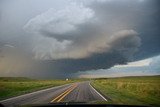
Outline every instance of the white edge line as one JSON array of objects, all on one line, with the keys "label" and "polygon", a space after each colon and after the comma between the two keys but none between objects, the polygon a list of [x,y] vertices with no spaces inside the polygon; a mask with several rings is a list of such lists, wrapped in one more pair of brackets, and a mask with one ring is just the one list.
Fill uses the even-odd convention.
[{"label": "white edge line", "polygon": [[95,88],[94,89],[90,83],[89,84],[96,93],[100,96],[106,101],[108,101],[105,97],[98,92]]}]

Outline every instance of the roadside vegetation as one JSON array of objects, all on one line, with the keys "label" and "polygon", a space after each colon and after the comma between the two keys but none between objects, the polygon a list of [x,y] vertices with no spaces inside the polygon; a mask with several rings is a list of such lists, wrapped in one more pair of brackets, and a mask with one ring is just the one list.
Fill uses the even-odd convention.
[{"label": "roadside vegetation", "polygon": [[83,81],[79,79],[75,79],[71,80],[69,79],[67,82],[64,78],[64,80],[38,80],[32,79],[21,77],[0,77],[0,100],[1,100],[11,97],[27,93],[43,89],[56,86],[62,85],[75,82],[79,81]]},{"label": "roadside vegetation", "polygon": [[97,102],[100,103],[104,103],[117,104],[121,104],[138,105],[147,105],[156,106],[160,106],[160,76],[145,76],[141,77],[127,77],[115,78],[111,78],[95,79],[92,83],[93,86],[99,91],[109,98],[110,98],[110,100],[106,102]]}]

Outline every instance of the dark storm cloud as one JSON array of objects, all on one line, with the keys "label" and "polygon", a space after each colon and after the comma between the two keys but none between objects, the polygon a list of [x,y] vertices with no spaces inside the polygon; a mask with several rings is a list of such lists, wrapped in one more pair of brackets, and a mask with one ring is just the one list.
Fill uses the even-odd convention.
[{"label": "dark storm cloud", "polygon": [[140,52],[135,56],[137,59],[141,59],[150,57],[155,56],[160,54],[160,46],[159,48],[160,44],[160,16],[159,12],[160,14],[160,2],[159,0],[155,0],[151,1],[148,0],[148,2],[145,7],[141,7],[142,10],[145,10],[141,12],[140,16],[141,18],[143,17],[146,19],[142,19],[136,23],[140,23],[139,24],[136,29],[136,31],[140,32],[140,36],[142,39],[142,46],[140,48]]},{"label": "dark storm cloud", "polygon": [[[159,54],[160,52],[160,28],[160,5],[160,1],[158,0],[146,0],[142,1],[138,0],[133,1],[125,0],[121,1],[115,0],[107,2],[100,2],[102,3],[95,2],[89,6],[95,11],[96,14],[104,19],[108,19],[103,23],[107,23],[112,25],[114,25],[110,23],[114,23],[120,27],[118,28],[131,28],[138,32],[140,37],[142,40],[142,44],[140,48],[138,53],[136,53],[135,58],[135,60],[138,60],[154,56]],[[121,24],[123,23],[126,23],[126,25]],[[116,27],[114,27],[115,29],[116,31]]]},{"label": "dark storm cloud", "polygon": [[[74,59],[63,59],[46,61],[42,61],[43,65],[46,65],[51,66],[47,68],[53,68],[55,70],[52,72],[56,73],[54,72],[65,74],[64,77],[66,76],[67,77],[72,76],[72,73],[79,71],[83,71],[90,70],[95,69],[93,70],[102,69],[107,69],[115,65],[116,64],[125,64],[132,59],[129,58],[132,57],[132,53],[133,55],[140,45],[140,38],[138,37],[136,32],[132,31],[122,31],[117,33],[114,36],[114,38],[110,39],[110,43],[108,44],[112,44],[109,46],[112,46],[110,51],[108,52],[99,53],[93,54],[86,58]],[[48,67],[44,67],[46,68]]]},{"label": "dark storm cloud", "polygon": [[[78,71],[84,71],[94,69],[102,69],[109,68],[115,64],[126,64],[124,63],[128,60],[123,56],[120,55],[122,54],[117,53],[111,54],[107,54],[107,56],[104,52],[103,54],[99,54],[88,57],[90,58],[84,59],[67,59],[55,61],[41,61],[41,63],[38,62],[38,66],[39,68],[34,69],[40,72],[38,74],[37,72],[37,77],[49,78],[53,77],[58,78],[72,77],[72,74]],[[115,59],[114,61],[111,57],[114,57]],[[100,59],[102,60],[99,60]]]},{"label": "dark storm cloud", "polygon": [[[82,24],[80,28],[78,29],[83,29],[80,34],[85,35],[85,30],[92,34],[87,34],[88,38],[89,36],[88,35],[92,35],[94,34],[94,30],[98,30],[96,32],[104,31],[102,29],[106,27],[109,34],[111,29],[114,31],[120,30],[127,29],[127,28],[134,29],[138,32],[141,39],[141,46],[137,53],[131,51],[135,51],[135,49],[131,49],[131,47],[129,47],[130,51],[130,53],[122,54],[122,52],[118,51],[112,51],[111,53],[107,53],[93,54],[89,57],[84,59],[72,59],[58,60],[55,65],[58,65],[63,68],[58,68],[59,71],[82,71],[96,69],[106,69],[111,67],[117,64],[124,64],[132,60],[132,61],[145,58],[154,56],[160,53],[160,32],[159,30],[160,26],[158,17],[160,16],[158,13],[160,13],[158,5],[159,2],[155,1],[146,1],[142,2],[136,1],[138,2],[132,1],[121,1],[101,3],[97,2],[90,5],[90,7],[94,10],[95,14],[95,16],[99,16],[103,21],[102,25],[100,25],[104,27],[97,27],[101,29],[91,28],[92,25],[87,27]],[[115,49],[120,49],[121,44],[115,45],[117,42],[118,41],[125,44],[127,46],[131,46],[129,45],[135,46],[132,44],[126,44],[128,43],[132,43],[132,41],[129,41],[125,39],[116,39],[118,40],[114,42],[113,41],[111,46],[115,46]],[[71,37],[73,40],[74,38],[71,33],[71,36],[66,36],[66,38],[62,36],[58,36],[61,37],[57,39],[68,39]],[[90,27],[93,32],[93,34],[87,29],[90,29]],[[129,58],[133,52],[133,57],[131,59]],[[57,36],[51,35],[51,37],[55,37]],[[136,42],[138,41],[133,41]]]},{"label": "dark storm cloud", "polygon": [[[74,4],[69,6],[65,9],[57,11],[51,9],[31,19],[24,27],[25,31],[31,32],[37,35],[41,35],[39,37],[44,38],[39,41],[43,41],[46,40],[46,47],[45,45],[41,46],[39,46],[40,43],[35,44],[35,48],[34,52],[36,53],[36,58],[45,59],[54,59],[73,58],[77,58],[75,59],[87,57],[92,54],[104,52],[113,49],[108,49],[105,47],[109,48],[113,46],[108,46],[106,45],[111,45],[113,44],[108,44],[110,40],[110,36],[115,36],[112,34],[125,30],[132,29],[132,27],[128,27],[130,23],[128,22],[123,22],[123,20],[115,18],[117,17],[113,15],[111,17],[112,21],[110,21],[107,17],[109,16],[102,16],[98,14],[100,13],[94,10],[95,9],[90,9],[90,7],[86,7],[77,5],[78,4]],[[101,9],[107,13],[106,9]],[[55,46],[59,46],[58,50]],[[121,15],[125,18],[124,14]],[[75,9],[75,14],[73,10],[73,9]],[[51,39],[49,40],[46,39]],[[48,47],[47,45],[48,42]]]},{"label": "dark storm cloud", "polygon": [[[25,57],[19,58],[19,64],[23,64],[27,66],[20,67],[15,64],[15,68],[19,69],[17,74],[17,70],[13,71],[6,70],[5,75],[13,74],[18,75],[24,75],[34,77],[44,77],[46,78],[59,77],[63,78],[64,77],[72,76],[73,73],[80,71],[94,70],[103,69],[107,69],[117,64],[127,64],[128,62],[146,58],[151,57],[155,55],[160,54],[160,30],[159,32],[160,24],[160,17],[159,0],[133,0],[135,1],[127,0],[108,0],[104,1],[94,0],[86,3],[86,1],[74,3],[68,5],[56,10],[51,6],[41,10],[41,12],[37,7],[33,13],[27,7],[27,3],[24,10],[27,10],[25,15],[14,15],[13,20],[8,21],[8,20],[3,21],[4,26],[0,26],[1,27],[0,31],[2,31],[0,36],[1,40],[9,41],[8,43],[14,44],[18,49],[19,55],[24,54],[30,54],[28,55],[21,55]],[[7,54],[1,63],[1,65],[7,64],[14,65],[8,58],[15,59],[16,54],[11,55]],[[13,53],[8,47],[5,53]],[[28,18],[20,17],[21,20],[17,20],[16,16],[24,16]],[[4,70],[4,67],[0,66],[0,71]],[[44,4],[41,0],[40,4]],[[60,3],[56,1],[58,4]],[[40,7],[44,5],[40,5]],[[3,16],[3,20],[5,19]]]}]

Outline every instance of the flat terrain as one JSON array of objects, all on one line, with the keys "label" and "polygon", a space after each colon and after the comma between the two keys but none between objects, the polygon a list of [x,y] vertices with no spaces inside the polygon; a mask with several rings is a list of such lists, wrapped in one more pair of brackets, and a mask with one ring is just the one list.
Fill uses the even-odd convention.
[{"label": "flat terrain", "polygon": [[[84,79],[80,80],[67,80],[69,81],[61,80],[34,80],[26,78],[0,78],[0,96],[1,100],[0,102],[8,106],[11,105],[33,104],[34,104],[62,102],[74,102],[95,103],[116,104],[137,105],[150,105],[159,107],[160,105],[160,76],[145,76],[143,77],[131,77],[111,78],[107,78],[93,79],[90,81],[84,81]],[[11,97],[13,98],[8,98]]]},{"label": "flat terrain", "polygon": [[39,90],[44,89],[51,87],[62,85],[75,82],[79,81],[81,80],[67,80],[69,81],[61,80],[35,80],[27,78],[19,77],[0,77],[0,100],[15,96],[31,92]]},{"label": "flat terrain", "polygon": [[50,88],[43,90],[27,94],[16,97],[15,97],[1,101],[0,102],[1,103],[7,106],[20,105],[37,104],[58,103],[56,102],[84,102],[88,103],[94,101],[106,101],[106,99],[101,95],[91,86],[89,81],[85,81],[87,82],[78,82],[70,84],[68,84],[51,88]]},{"label": "flat terrain", "polygon": [[[160,76],[146,76],[142,77],[131,77],[113,78],[108,79],[106,78],[93,80],[92,85],[102,93],[111,99],[107,102],[104,103],[119,104],[131,104],[136,105],[134,104],[141,105],[147,105],[160,106]],[[101,103],[103,102],[98,102]]]}]

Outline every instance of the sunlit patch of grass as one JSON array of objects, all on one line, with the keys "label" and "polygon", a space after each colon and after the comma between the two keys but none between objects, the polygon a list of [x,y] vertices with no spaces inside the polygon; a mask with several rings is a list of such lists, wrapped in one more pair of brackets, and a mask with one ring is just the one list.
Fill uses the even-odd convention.
[{"label": "sunlit patch of grass", "polygon": [[97,79],[92,82],[92,85],[97,89],[103,93],[107,96],[111,98],[111,102],[110,100],[109,103],[126,104],[131,104],[136,105],[134,104],[141,105],[149,105],[160,106],[160,76],[153,76],[149,77],[131,77],[119,78],[101,79]]}]

